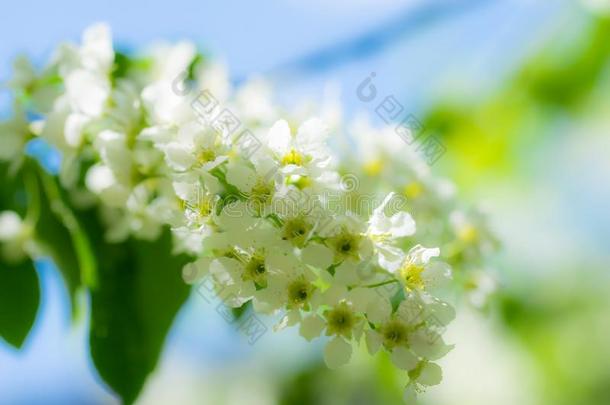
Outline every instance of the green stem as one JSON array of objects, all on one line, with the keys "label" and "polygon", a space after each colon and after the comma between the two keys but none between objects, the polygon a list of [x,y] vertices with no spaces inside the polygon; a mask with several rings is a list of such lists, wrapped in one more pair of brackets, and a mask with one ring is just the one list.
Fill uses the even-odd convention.
[{"label": "green stem", "polygon": [[399,281],[396,279],[390,279],[392,280],[387,280],[382,282],[370,285],[362,286],[365,288],[375,288],[389,284],[394,283]]},{"label": "green stem", "polygon": [[38,221],[40,214],[40,191],[38,187],[38,182],[34,173],[28,170],[24,171],[24,184],[26,192],[28,199],[28,208],[26,214],[25,222],[34,227]]}]

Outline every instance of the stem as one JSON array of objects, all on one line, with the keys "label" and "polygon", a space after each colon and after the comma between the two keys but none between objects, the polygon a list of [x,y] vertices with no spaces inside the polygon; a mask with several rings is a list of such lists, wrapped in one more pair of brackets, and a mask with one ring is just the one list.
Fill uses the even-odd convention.
[{"label": "stem", "polygon": [[28,208],[26,214],[25,220],[30,226],[35,227],[39,219],[40,215],[40,192],[38,182],[36,178],[35,174],[30,171],[25,171],[24,176],[24,184],[26,192],[28,199]]},{"label": "stem", "polygon": [[399,281],[396,279],[390,279],[392,280],[387,280],[382,282],[370,285],[362,286],[365,288],[375,288],[389,284],[394,283]]}]

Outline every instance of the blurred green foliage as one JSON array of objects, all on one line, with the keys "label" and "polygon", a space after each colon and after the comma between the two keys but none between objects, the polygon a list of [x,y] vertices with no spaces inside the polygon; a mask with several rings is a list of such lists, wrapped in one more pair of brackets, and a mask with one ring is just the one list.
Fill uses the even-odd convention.
[{"label": "blurred green foliage", "polygon": [[313,404],[326,405],[358,405],[381,404],[398,404],[402,403],[403,390],[407,380],[405,373],[398,372],[391,362],[386,353],[380,353],[375,356],[372,365],[368,357],[365,368],[361,364],[351,365],[339,372],[328,369],[323,362],[311,362],[296,373],[283,377],[280,383],[279,405],[309,405]]},{"label": "blurred green foliage", "polygon": [[514,335],[533,358],[543,383],[542,390],[546,404],[573,404],[594,405],[610,403],[610,348],[607,343],[610,332],[610,298],[607,292],[610,286],[607,280],[584,279],[573,274],[564,274],[545,281],[544,285],[524,282],[503,291],[498,300],[501,317],[509,334]]},{"label": "blurred green foliage", "polygon": [[590,98],[607,71],[610,58],[610,18],[589,15],[585,24],[586,29],[577,34],[558,32],[541,51],[526,61],[499,89],[483,99],[467,103],[462,96],[456,101],[440,101],[431,108],[424,120],[424,127],[440,136],[451,153],[447,153],[440,162],[444,170],[452,173],[452,177],[462,188],[471,189],[476,185],[484,187],[485,181],[497,179],[507,175],[516,176],[524,174],[523,157],[536,141],[550,135],[554,124],[561,121],[578,117],[589,105]]}]

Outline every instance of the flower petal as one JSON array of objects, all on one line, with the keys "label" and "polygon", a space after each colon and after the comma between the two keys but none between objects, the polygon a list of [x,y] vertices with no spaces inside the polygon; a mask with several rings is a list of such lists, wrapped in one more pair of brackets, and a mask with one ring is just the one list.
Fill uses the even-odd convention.
[{"label": "flower petal", "polygon": [[290,128],[288,124],[285,120],[279,120],[272,126],[267,135],[268,139],[268,145],[274,152],[279,153],[285,153],[289,148],[291,141],[291,133]]},{"label": "flower petal", "polygon": [[179,143],[175,142],[171,142],[165,146],[164,149],[166,160],[169,166],[176,170],[182,171],[187,169],[191,167],[195,162],[195,158],[191,152],[191,148],[184,144]]},{"label": "flower petal", "polygon": [[183,268],[182,273],[182,277],[184,281],[188,284],[193,284],[207,274],[208,274],[212,258],[200,258],[194,262],[186,264]]},{"label": "flower petal", "polygon": [[403,396],[403,400],[406,405],[416,405],[417,403],[417,393],[415,389],[415,385],[410,383],[405,389]]},{"label": "flower petal", "polygon": [[428,263],[432,257],[438,257],[440,254],[440,248],[426,248],[420,245],[416,245],[409,251],[408,255],[414,263],[419,265]]},{"label": "flower petal", "polygon": [[345,261],[335,268],[334,281],[335,281],[343,285],[349,286],[358,284],[359,281],[358,270],[354,262],[349,261]]},{"label": "flower petal", "polygon": [[240,191],[245,193],[249,193],[256,182],[256,174],[253,170],[246,166],[242,164],[229,164],[227,168],[226,178],[229,183],[237,187]]},{"label": "flower petal", "polygon": [[436,300],[432,303],[428,304],[428,309],[432,311],[434,315],[436,321],[440,324],[444,326],[448,325],[450,322],[454,320],[456,315],[455,310],[451,305],[443,301],[439,300]]},{"label": "flower petal", "polygon": [[317,337],[319,337],[323,330],[326,325],[324,321],[320,316],[316,315],[312,315],[304,318],[301,322],[300,327],[300,335],[309,341]]},{"label": "flower petal", "polygon": [[346,287],[342,285],[333,285],[327,289],[323,294],[323,298],[322,303],[326,305],[333,306],[339,303],[342,299],[346,298],[348,292]]},{"label": "flower petal", "polygon": [[68,74],[65,80],[66,90],[70,101],[73,107],[77,112],[81,112],[87,115],[95,117],[99,116],[103,112],[105,103],[110,93],[110,88],[109,84],[101,75],[97,75],[89,71],[82,69],[78,69]]},{"label": "flower petal", "polygon": [[404,347],[397,347],[392,350],[391,359],[394,364],[401,369],[406,370],[411,370],[415,368],[418,363],[418,359],[411,351]]},{"label": "flower petal", "polygon": [[311,118],[299,126],[296,137],[299,144],[308,148],[314,147],[321,145],[323,145],[328,135],[328,128],[319,118]]},{"label": "flower petal", "polygon": [[0,214],[0,241],[5,242],[10,241],[16,238],[21,232],[23,228],[23,223],[20,216],[16,212],[12,211],[2,211]]},{"label": "flower petal", "polygon": [[409,342],[414,353],[429,360],[436,360],[442,357],[450,351],[453,347],[453,345],[447,345],[439,334],[433,331],[427,330],[421,330],[409,336]]},{"label": "flower petal", "polygon": [[302,260],[306,263],[322,270],[324,270],[330,266],[333,262],[334,254],[331,250],[324,246],[319,244],[310,244],[301,251]]},{"label": "flower petal", "polygon": [[430,263],[425,266],[425,269],[422,273],[422,277],[427,288],[436,288],[441,287],[447,282],[451,279],[452,275],[451,271],[451,267],[447,264],[443,262],[436,261]]},{"label": "flower petal", "polygon": [[423,385],[430,386],[438,385],[442,380],[442,370],[440,366],[435,363],[431,363],[427,362],[423,367],[417,379],[417,382]]},{"label": "flower petal", "polygon": [[399,212],[390,217],[390,221],[391,225],[389,231],[392,238],[395,238],[413,235],[416,230],[416,224],[411,215],[405,212]]},{"label": "flower petal", "polygon": [[336,337],[329,342],[325,348],[324,353],[324,359],[326,363],[329,368],[334,369],[348,363],[351,357],[352,351],[352,346],[342,338]]},{"label": "flower petal", "polygon": [[368,320],[373,323],[385,323],[390,317],[392,310],[390,302],[386,299],[380,296],[378,298],[371,300],[368,305],[366,310]]},{"label": "flower petal", "polygon": [[370,354],[373,355],[378,351],[381,346],[382,343],[382,339],[381,335],[377,332],[373,330],[367,330],[365,333],[366,345],[367,343],[367,348]]}]

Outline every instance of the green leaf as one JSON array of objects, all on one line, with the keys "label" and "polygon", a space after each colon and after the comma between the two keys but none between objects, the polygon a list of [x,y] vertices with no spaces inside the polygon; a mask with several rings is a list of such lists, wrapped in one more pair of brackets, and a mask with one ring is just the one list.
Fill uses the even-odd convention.
[{"label": "green leaf", "polygon": [[47,248],[50,255],[63,274],[73,298],[76,289],[82,284],[89,287],[94,287],[96,282],[97,265],[89,239],[63,195],[55,178],[46,173],[39,168],[38,177],[42,190],[40,194],[41,204],[41,214],[36,229],[37,238]]},{"label": "green leaf", "polygon": [[[21,348],[35,320],[40,300],[40,287],[33,263],[28,258],[20,263],[10,263],[4,260],[0,251],[0,337],[15,348]],[[22,217],[26,215],[28,205],[23,178],[20,172],[11,168],[6,164],[0,164],[0,211],[9,210],[18,212]]]},{"label": "green leaf", "polygon": [[0,260],[0,336],[11,345],[19,349],[22,346],[35,321],[40,299],[40,289],[37,275],[32,262],[28,260],[16,265],[11,265]]},{"label": "green leaf", "polygon": [[70,298],[73,315],[76,315],[76,293],[81,284],[79,265],[72,245],[72,241],[69,232],[51,211],[49,202],[44,194],[40,192],[41,196],[41,214],[35,228],[35,238],[37,245],[41,250],[44,255],[48,255],[52,260],[64,279]]},{"label": "green leaf", "polygon": [[28,204],[23,179],[20,172],[11,167],[5,163],[0,163],[0,211],[9,210],[17,212],[21,217],[25,217]]},{"label": "green leaf", "polygon": [[55,178],[43,170],[38,163],[31,159],[26,159],[15,176],[10,176],[12,188],[5,196],[5,200],[14,202],[7,207],[16,210],[26,217],[26,221],[32,225],[34,230],[33,238],[42,254],[50,257],[61,273],[68,290],[72,305],[73,317],[77,315],[76,294],[77,290],[83,285],[91,286],[95,284],[96,263],[88,240],[62,194]]},{"label": "green leaf", "polygon": [[[159,240],[151,242],[131,239],[121,244],[108,244],[103,239],[103,228],[99,226],[94,245],[99,263],[98,284],[91,294],[91,316],[90,345],[92,358],[101,378],[127,403],[134,402],[142,389],[148,376],[155,369],[166,336],[177,313],[189,296],[189,288],[180,277],[182,267],[191,259],[186,256],[175,256],[171,254],[172,242],[170,233],[167,229]],[[88,230],[95,229],[95,213],[90,212],[84,215]]]}]

